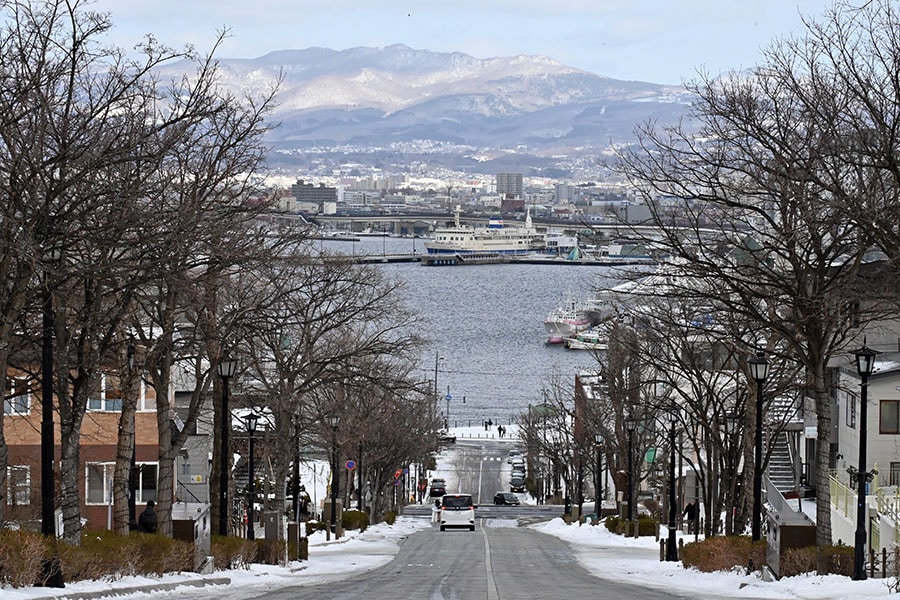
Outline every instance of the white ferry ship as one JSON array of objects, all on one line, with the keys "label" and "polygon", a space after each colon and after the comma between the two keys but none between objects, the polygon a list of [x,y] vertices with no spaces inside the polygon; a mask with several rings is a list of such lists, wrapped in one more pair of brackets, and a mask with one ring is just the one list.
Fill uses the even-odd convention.
[{"label": "white ferry ship", "polygon": [[432,239],[426,242],[425,246],[429,254],[454,254],[458,255],[491,253],[513,255],[527,254],[544,252],[546,245],[545,237],[534,228],[530,213],[530,207],[528,208],[524,227],[505,227],[501,218],[492,216],[486,228],[477,228],[460,223],[461,207],[457,204],[455,212],[454,226],[436,228]]}]

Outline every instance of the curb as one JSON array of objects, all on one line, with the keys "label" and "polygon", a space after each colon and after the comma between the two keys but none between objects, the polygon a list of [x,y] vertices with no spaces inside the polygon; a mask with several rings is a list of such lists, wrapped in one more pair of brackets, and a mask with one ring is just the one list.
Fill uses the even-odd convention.
[{"label": "curb", "polygon": [[200,588],[210,585],[227,585],[231,583],[231,579],[227,577],[219,577],[217,578],[189,579],[179,582],[148,584],[124,587],[118,587],[95,591],[68,593],[62,590],[57,593],[45,596],[34,597],[29,600],[87,600],[129,595],[142,592],[172,591],[180,587],[189,587]]}]

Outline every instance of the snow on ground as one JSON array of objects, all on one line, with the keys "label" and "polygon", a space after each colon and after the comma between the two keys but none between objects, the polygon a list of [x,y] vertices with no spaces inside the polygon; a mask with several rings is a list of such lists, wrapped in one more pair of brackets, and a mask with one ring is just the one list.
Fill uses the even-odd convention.
[{"label": "snow on ground", "polygon": [[[707,574],[684,568],[677,562],[660,562],[658,542],[652,538],[632,539],[612,534],[603,526],[568,524],[558,519],[532,526],[535,530],[561,538],[570,544],[582,565],[597,577],[632,581],[637,585],[664,589],[687,596],[708,597],[712,593],[721,598],[756,598],[822,600],[868,600],[891,597],[883,579],[854,582],[847,577],[806,575],[766,582],[756,575],[747,575],[742,572]],[[285,566],[254,565],[248,570],[221,571],[207,577],[231,579],[227,593],[234,597],[251,595],[256,589],[270,591],[282,586],[309,585],[344,579],[355,573],[368,571],[389,563],[404,538],[418,531],[432,526],[428,520],[400,517],[393,526],[382,523],[370,527],[363,533],[351,531],[339,540],[326,541],[324,531],[310,536],[310,560]],[[167,576],[158,579],[127,577],[115,582],[77,582],[68,584],[64,590],[33,588],[0,590],[3,600],[31,600],[89,592],[98,592],[202,579],[200,575],[187,573]],[[444,476],[452,463],[448,452],[438,460],[438,469],[431,475]],[[516,526],[513,520],[490,522],[491,527]],[[458,437],[469,434],[485,434],[481,431],[456,431]],[[165,598],[165,592],[155,592],[153,598]],[[514,436],[508,436],[511,446],[516,442]]]}]

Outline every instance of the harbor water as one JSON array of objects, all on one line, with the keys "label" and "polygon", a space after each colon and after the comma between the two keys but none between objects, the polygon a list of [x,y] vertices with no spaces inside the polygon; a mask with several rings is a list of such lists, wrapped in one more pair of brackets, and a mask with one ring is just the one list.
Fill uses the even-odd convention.
[{"label": "harbor water", "polygon": [[[419,334],[429,342],[421,357],[420,378],[433,386],[437,365],[437,389],[442,398],[450,393],[449,418],[451,426],[478,426],[489,419],[496,425],[507,424],[526,411],[529,404],[539,404],[542,400],[542,388],[550,389],[552,380],[559,377],[572,391],[578,370],[598,368],[596,359],[590,351],[567,350],[562,344],[548,345],[543,322],[548,313],[562,302],[569,292],[579,299],[589,298],[597,288],[614,284],[612,268],[599,266],[499,264],[429,267],[412,262],[384,264],[377,267],[406,283],[406,302],[420,315]],[[375,255],[425,252],[422,238],[363,237],[357,242],[323,242],[331,249],[347,253]],[[443,399],[438,406],[442,413],[447,412],[447,402]]]}]

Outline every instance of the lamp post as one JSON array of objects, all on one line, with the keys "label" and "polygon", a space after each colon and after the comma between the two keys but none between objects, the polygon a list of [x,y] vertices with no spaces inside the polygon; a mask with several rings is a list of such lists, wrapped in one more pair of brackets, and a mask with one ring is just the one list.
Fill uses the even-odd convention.
[{"label": "lamp post", "polygon": [[45,249],[43,258],[45,265],[42,316],[41,408],[42,412],[41,427],[41,502],[42,534],[46,536],[55,536],[55,487],[53,466],[55,445],[54,436],[53,405],[53,336],[55,324],[55,317],[50,279],[47,273],[48,267],[57,263],[61,255],[61,251],[56,245]]},{"label": "lamp post", "polygon": [[326,416],[326,422],[332,429],[332,475],[331,498],[331,508],[330,523],[331,531],[336,534],[336,504],[337,492],[339,485],[339,476],[338,467],[336,434],[340,421],[339,414],[331,413]]},{"label": "lamp post", "polygon": [[247,540],[255,541],[254,514],[255,488],[254,448],[255,433],[259,416],[251,412],[246,418],[246,426],[249,437],[248,458],[248,490],[247,494],[248,510],[248,519]]},{"label": "lamp post", "polygon": [[752,379],[756,382],[757,396],[755,438],[755,449],[753,491],[753,512],[751,538],[752,542],[759,541],[761,537],[762,489],[762,441],[763,387],[768,374],[769,363],[761,349],[756,356],[749,358],[748,363]]},{"label": "lamp post", "polygon": [[[735,494],[735,483],[737,467],[737,458],[734,440],[737,433],[741,417],[736,411],[728,411],[725,416],[727,446],[726,444],[727,458],[726,463],[728,471],[727,475],[728,479],[730,492],[729,496],[733,503]],[[731,535],[735,535],[734,526],[734,511],[729,509],[726,514],[726,534]]]},{"label": "lamp post", "polygon": [[596,479],[595,494],[596,498],[595,505],[595,510],[598,520],[602,515],[603,486],[602,467],[602,453],[604,438],[601,433],[596,433],[594,437],[595,445],[597,454],[596,467]]},{"label": "lamp post", "polygon": [[627,521],[630,523],[633,519],[633,471],[633,435],[636,425],[636,420],[630,416],[625,419],[625,426],[627,433],[627,450],[628,454],[627,465]]},{"label": "lamp post", "polygon": [[231,425],[229,406],[229,380],[235,374],[237,367],[237,360],[226,357],[218,363],[217,371],[223,383],[221,402],[220,461],[219,494],[219,535],[227,536],[229,531],[228,524],[229,519],[228,500],[229,468],[229,432]]},{"label": "lamp post", "polygon": [[[132,451],[128,483],[128,499],[129,529],[136,529],[136,500],[137,478],[138,474],[136,466],[136,423],[133,414],[131,418],[132,434]],[[134,386],[133,377],[136,349],[133,336],[130,335],[126,351],[128,375],[129,394],[134,392]]]},{"label": "lamp post", "polygon": [[857,497],[857,521],[855,535],[853,580],[865,580],[866,511],[866,489],[868,474],[866,461],[867,439],[867,397],[868,379],[874,370],[875,358],[879,352],[867,347],[864,339],[863,347],[855,351],[856,367],[861,380],[860,387],[860,423],[858,468],[856,473],[858,486]]},{"label": "lamp post", "polygon": [[666,419],[669,423],[669,445],[670,449],[669,466],[669,501],[668,539],[666,546],[666,561],[678,561],[678,553],[676,535],[677,518],[676,495],[676,471],[675,467],[676,457],[676,426],[677,420],[676,407],[673,403],[666,414]]}]

